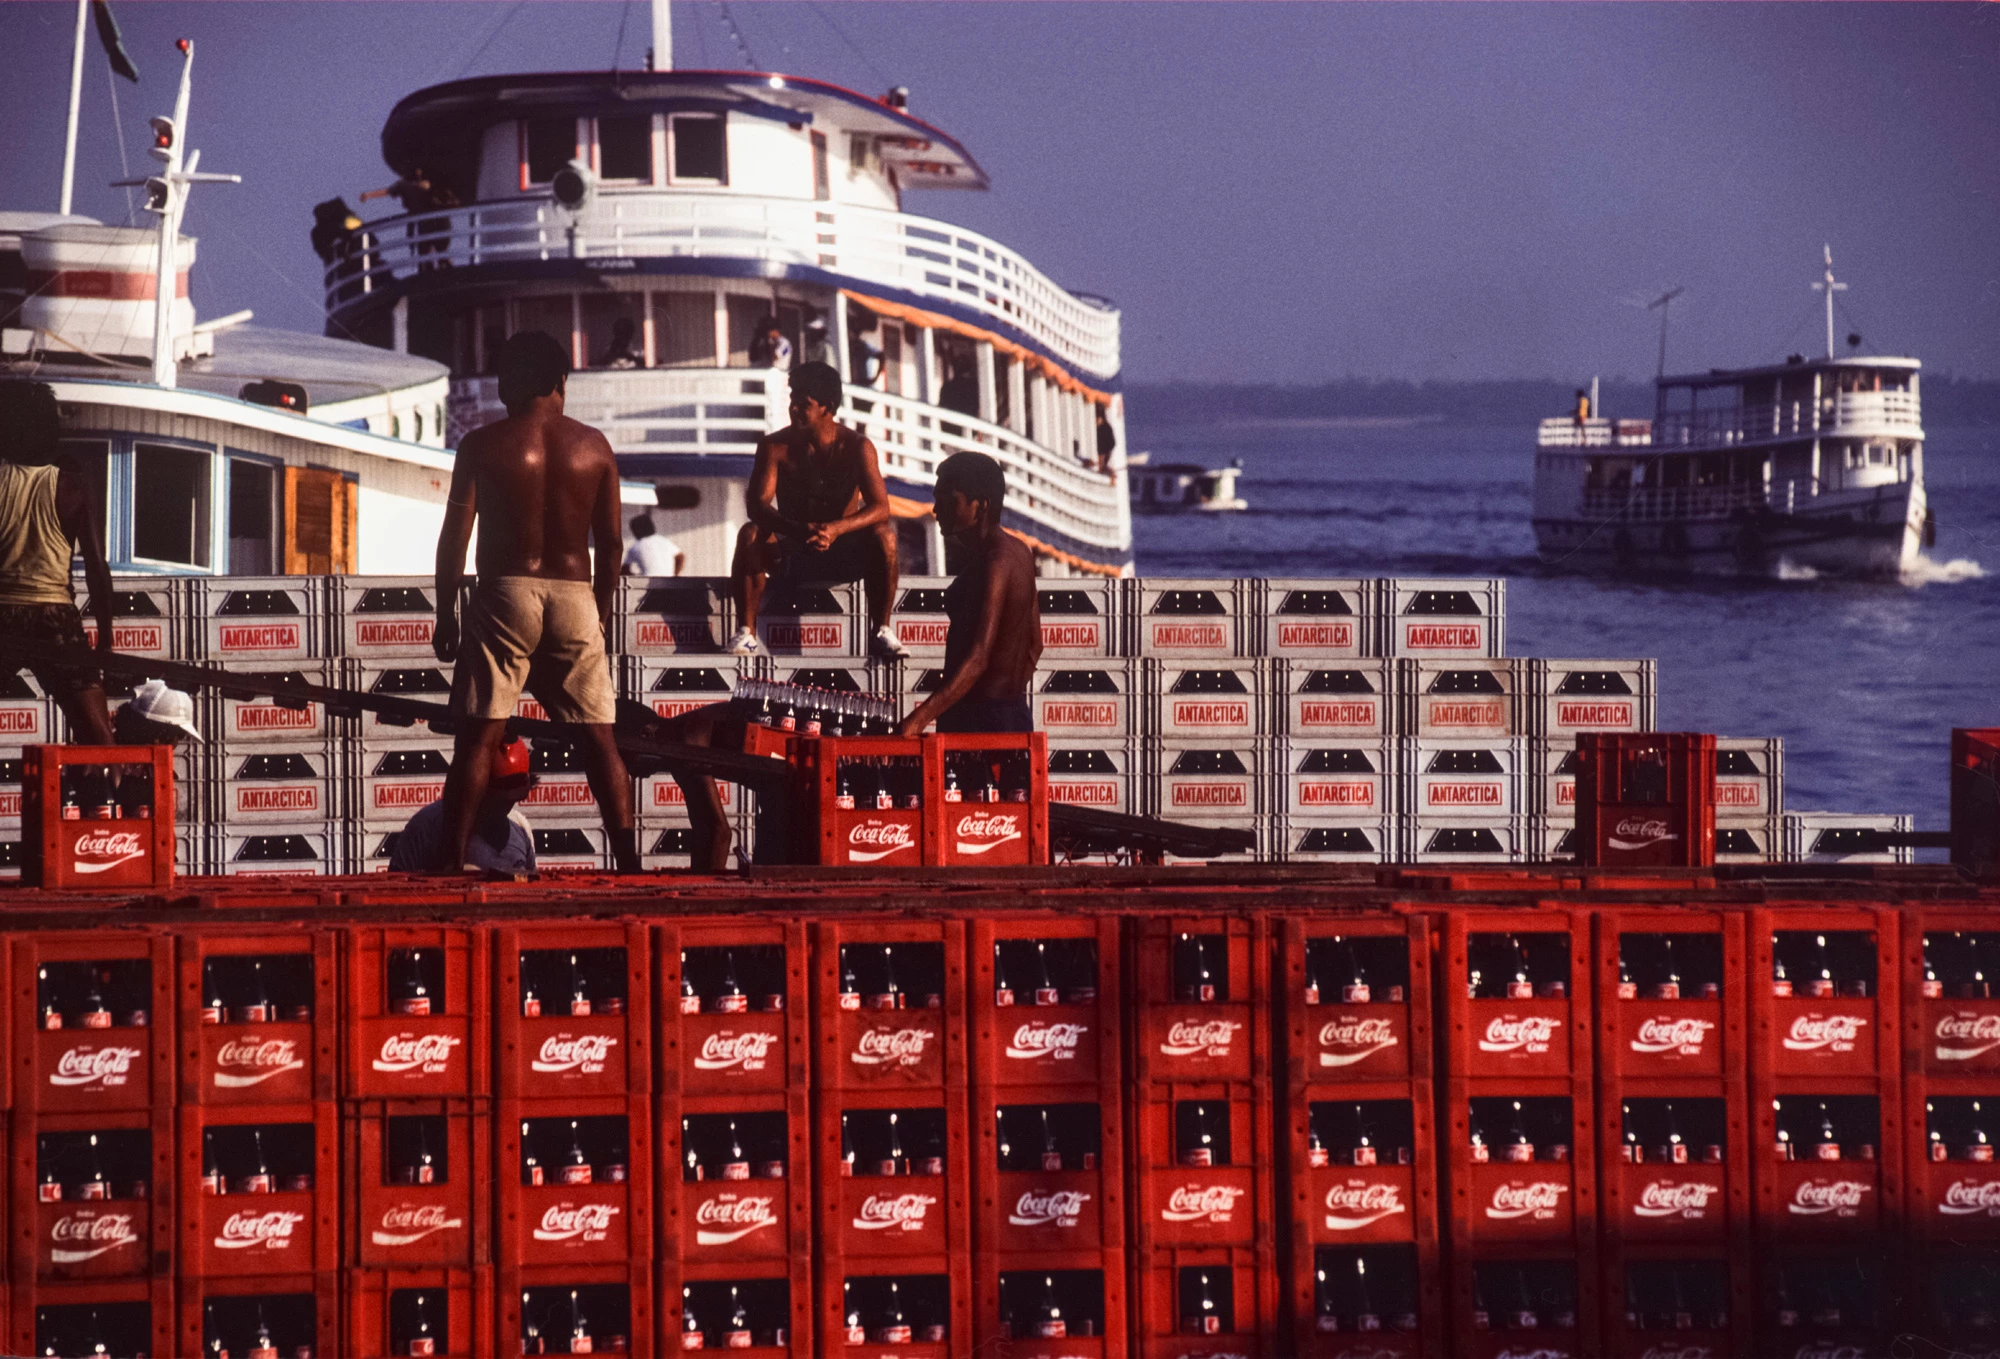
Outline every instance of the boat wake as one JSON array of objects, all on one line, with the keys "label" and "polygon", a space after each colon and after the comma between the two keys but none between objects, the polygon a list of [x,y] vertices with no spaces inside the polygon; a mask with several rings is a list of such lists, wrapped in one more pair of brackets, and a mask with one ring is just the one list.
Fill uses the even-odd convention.
[{"label": "boat wake", "polygon": [[1964,558],[1955,558],[1944,563],[1920,554],[1912,564],[1901,573],[1901,583],[1918,589],[1931,584],[1947,584],[1984,578],[1989,574],[1975,561]]},{"label": "boat wake", "polygon": [[1815,581],[1821,578],[1821,573],[1814,567],[1799,563],[1794,563],[1790,558],[1781,556],[1776,564],[1774,575],[1777,580],[1789,582]]}]

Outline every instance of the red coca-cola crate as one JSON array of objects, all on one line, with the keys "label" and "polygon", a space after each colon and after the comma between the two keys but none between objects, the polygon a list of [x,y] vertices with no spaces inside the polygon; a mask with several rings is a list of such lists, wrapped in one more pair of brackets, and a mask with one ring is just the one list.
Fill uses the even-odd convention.
[{"label": "red coca-cola crate", "polygon": [[[1353,918],[1289,917],[1283,921],[1282,973],[1273,981],[1283,997],[1288,1087],[1297,1092],[1316,1082],[1396,1081],[1432,1075],[1431,936],[1428,919],[1420,913]],[[1335,976],[1345,966],[1358,974],[1365,1000],[1354,976]]]},{"label": "red coca-cola crate", "polygon": [[1449,1077],[1489,1079],[1589,1077],[1592,1055],[1589,994],[1590,922],[1587,913],[1562,910],[1496,910],[1454,909],[1447,915],[1440,981],[1444,994],[1445,1029],[1441,1046]]},{"label": "red coca-cola crate", "polygon": [[[970,1359],[973,1353],[973,1294],[968,1253],[914,1257],[845,1257],[828,1251],[820,1262],[817,1326],[821,1355],[857,1359]],[[909,1331],[908,1339],[884,1338],[883,1323],[891,1318],[884,1305],[891,1280],[902,1286],[897,1301]],[[860,1318],[858,1331],[847,1324],[850,1314]]]},{"label": "red coca-cola crate", "polygon": [[[179,1231],[178,1266],[182,1277],[319,1272],[336,1268],[340,1200],[338,1126],[334,1104],[318,1103],[218,1108],[184,1105],[179,1110],[178,1172],[175,1187]],[[247,1153],[250,1130],[272,1130],[270,1144],[263,1149],[270,1192],[245,1192],[244,1187],[257,1162]],[[210,1193],[205,1188],[212,1134],[225,1194]]]},{"label": "red coca-cola crate", "polygon": [[438,1269],[350,1270],[342,1275],[345,1300],[344,1354],[359,1359],[400,1359],[411,1355],[472,1357],[507,1352],[492,1334],[496,1315],[493,1270]]},{"label": "red coca-cola crate", "polygon": [[178,934],[180,1100],[185,1104],[284,1104],[334,1098],[336,1086],[336,1036],[338,1032],[337,937],[332,929],[245,930],[239,927],[191,930]]},{"label": "red coca-cola crate", "polygon": [[11,1305],[6,1332],[0,1334],[0,1346],[16,1354],[91,1354],[100,1342],[110,1354],[148,1353],[162,1356],[174,1354],[177,1319],[173,1303],[174,1285],[168,1274],[152,1278],[107,1279],[84,1282],[18,1282],[3,1295]]},{"label": "red coca-cola crate", "polygon": [[[494,1353],[581,1353],[652,1355],[657,1352],[652,1264],[641,1257],[627,1263],[496,1269],[497,1318],[494,1328]],[[576,1349],[571,1335],[578,1312],[584,1315],[590,1348]]]},{"label": "red coca-cola crate", "polygon": [[[1903,1223],[1905,1174],[1904,1120],[1899,1116],[1899,1082],[1861,1077],[1753,1077],[1751,1088],[1751,1177],[1759,1236],[1811,1240],[1871,1239],[1895,1230]],[[1829,1107],[1838,1127],[1863,1129],[1836,1143],[1839,1159],[1824,1159],[1805,1138],[1793,1143],[1789,1151],[1780,1153],[1780,1106],[1790,1109],[1796,1100],[1809,1123],[1814,1108]]]},{"label": "red coca-cola crate", "polygon": [[[1246,1083],[1160,1084],[1143,1088],[1131,1113],[1135,1158],[1133,1209],[1135,1242],[1142,1247],[1270,1246],[1276,1238],[1271,1207],[1275,1166],[1272,1157],[1272,1107],[1267,1085]],[[1196,1158],[1203,1147],[1209,1150],[1210,1164]]]},{"label": "red coca-cola crate", "polygon": [[174,1346],[166,1353],[178,1355],[244,1354],[260,1359],[255,1346],[259,1316],[268,1328],[274,1352],[286,1359],[302,1352],[300,1346],[310,1346],[308,1353],[321,1359],[340,1354],[341,1293],[339,1276],[332,1272],[269,1274],[232,1273],[205,1277],[182,1276],[177,1292],[178,1326]]},{"label": "red coca-cola crate", "polygon": [[1131,1353],[1149,1359],[1227,1359],[1228,1355],[1257,1359],[1276,1353],[1280,1342],[1279,1293],[1275,1255],[1269,1247],[1163,1248],[1138,1250],[1132,1272],[1133,1320],[1139,1338]]},{"label": "red coca-cola crate", "polygon": [[[906,1089],[916,1087],[963,1087],[966,1079],[964,923],[957,920],[912,920],[887,923],[822,920],[814,924],[814,1003],[817,1016],[815,1085],[822,1090]],[[894,989],[869,993],[868,988],[892,982]],[[885,996],[894,1002],[894,1008],[883,1008]]]},{"label": "red coca-cola crate", "polygon": [[[1525,1078],[1449,1082],[1440,1123],[1440,1156],[1448,1187],[1448,1218],[1454,1245],[1484,1248],[1501,1242],[1577,1251],[1594,1242],[1599,1225],[1592,1088],[1588,1079]],[[1531,1160],[1514,1159],[1516,1146],[1525,1144]],[[1517,1145],[1512,1139],[1524,1134],[1533,1141]]]},{"label": "red coca-cola crate", "polygon": [[1593,956],[1600,1080],[1702,1079],[1741,1080],[1746,1068],[1746,992],[1756,988],[1747,974],[1745,923],[1742,913],[1617,907],[1596,912]]},{"label": "red coca-cola crate", "polygon": [[660,997],[657,1044],[662,1094],[717,1095],[806,1089],[810,1056],[809,957],[804,920],[666,922],[654,927],[655,994]]},{"label": "red coca-cola crate", "polygon": [[[1006,1254],[1022,1259],[1123,1247],[1126,1224],[1122,1090],[1112,1081],[1099,1089],[1074,1085],[978,1087],[973,1096],[972,1174],[975,1247],[983,1263],[989,1255]],[[1035,1110],[1049,1111],[1047,1119],[1035,1119]]]},{"label": "red coca-cola crate", "polygon": [[489,1091],[490,1018],[488,931],[445,927],[388,928],[356,926],[341,934],[346,973],[347,1051],[345,1094],[351,1098],[384,1099],[442,1098],[484,1095]]},{"label": "red coca-cola crate", "polygon": [[981,1087],[1093,1086],[1115,1101],[1121,1082],[1121,953],[1117,920],[1067,916],[981,917],[972,920],[969,972],[973,1081]]},{"label": "red coca-cola crate", "polygon": [[1911,1290],[1903,1275],[1916,1273],[1894,1254],[1884,1254],[1876,1242],[1841,1244],[1803,1241],[1785,1248],[1760,1251],[1757,1256],[1755,1344],[1747,1353],[1779,1359],[1872,1359],[1906,1353],[1961,1354],[1967,1351],[1935,1344],[1947,1328],[1919,1324],[1916,1345],[1897,1335]]},{"label": "red coca-cola crate", "polygon": [[2000,967],[2000,929],[1995,929],[1991,911],[1904,907],[1900,911],[1903,1070],[1910,1075],[1943,1078],[2000,1076]]},{"label": "red coca-cola crate", "polygon": [[1760,1353],[1753,1347],[1756,1313],[1754,1266],[1749,1251],[1667,1244],[1619,1245],[1608,1242],[1602,1253],[1602,1354],[1611,1359],[1677,1359],[1688,1354],[1752,1359]]},{"label": "red coca-cola crate", "polygon": [[356,1102],[345,1107],[343,1124],[346,1183],[342,1190],[352,1259],[368,1269],[465,1269],[489,1263],[493,1132],[491,1111],[484,1101],[412,1100]]},{"label": "red coca-cola crate", "polygon": [[[820,1248],[828,1254],[855,1259],[969,1257],[973,1139],[968,1135],[966,1102],[956,1090],[854,1091],[822,1096],[815,1142]],[[846,1149],[855,1152],[852,1174],[842,1172]],[[899,1168],[894,1174],[873,1173],[892,1159]]]},{"label": "red coca-cola crate", "polygon": [[1580,1359],[1598,1355],[1601,1307],[1599,1265],[1595,1249],[1549,1246],[1454,1251],[1448,1276],[1447,1321],[1451,1337],[1451,1355],[1468,1359]]},{"label": "red coca-cola crate", "polygon": [[[978,1353],[1001,1359],[1115,1359],[1129,1353],[1126,1322],[1126,1255],[1121,1249],[1038,1251],[1031,1255],[978,1255],[975,1267],[974,1340]],[[1046,1316],[1047,1311],[1061,1311],[1061,1317]]]},{"label": "red coca-cola crate", "polygon": [[[805,1091],[682,1096],[669,1091],[659,1096],[655,1160],[660,1236],[670,1257],[689,1264],[727,1266],[749,1260],[776,1260],[811,1256],[813,1215],[812,1174],[813,1130]],[[727,1130],[734,1124],[745,1160],[732,1168]]]},{"label": "red coca-cola crate", "polygon": [[[16,1040],[13,1088],[20,1108],[51,1112],[145,1108],[169,1105],[173,1099],[173,942],[167,933],[101,930],[75,933],[34,931],[8,940],[14,999],[6,1016]],[[61,1028],[49,1028],[51,1011],[59,1018]]]},{"label": "red coca-cola crate", "polygon": [[1360,1082],[1315,1085],[1293,1092],[1284,1113],[1294,1259],[1306,1259],[1316,1245],[1412,1242],[1426,1255],[1435,1254],[1438,1238],[1437,1167],[1431,1084],[1421,1080],[1405,1082]]},{"label": "red coca-cola crate", "polygon": [[1690,1078],[1627,1080],[1612,1074],[1598,1086],[1597,1152],[1602,1171],[1601,1227],[1608,1237],[1634,1242],[1715,1243],[1741,1239],[1750,1226],[1752,1163],[1762,1146],[1754,1141],[1753,1123],[1740,1083]]},{"label": "red coca-cola crate", "polygon": [[[1902,1061],[1900,1034],[1901,967],[1897,955],[1901,932],[1894,911],[1887,907],[1780,906],[1757,910],[1750,914],[1747,942],[1751,1069],[1757,1076],[1896,1076]],[[1823,970],[1838,974],[1831,980],[1788,974]]]},{"label": "red coca-cola crate", "polygon": [[2000,728],[1953,729],[1951,751],[1951,861],[1963,871],[1979,878],[1991,878],[2000,862]]},{"label": "red coca-cola crate", "polygon": [[170,1106],[149,1110],[34,1115],[23,1111],[12,1116],[13,1148],[10,1177],[12,1278],[17,1282],[125,1278],[170,1273],[173,1256],[176,1200],[174,1116]]},{"label": "red coca-cola crate", "polygon": [[[805,1359],[814,1353],[812,1254],[803,1249],[782,1260],[748,1260],[707,1263],[683,1262],[670,1257],[660,1261],[656,1274],[659,1305],[660,1354],[692,1349],[730,1349],[745,1352],[747,1359]],[[745,1303],[745,1320],[751,1323],[750,1345],[732,1344],[733,1311],[725,1315],[720,1309],[730,1308],[733,1297]],[[700,1345],[687,1330],[690,1309]]]},{"label": "red coca-cola crate", "polygon": [[1138,1088],[1164,1082],[1269,1081],[1271,1060],[1269,1028],[1262,1020],[1269,1007],[1270,967],[1269,924],[1263,916],[1249,918],[1188,915],[1138,920],[1128,932],[1125,975],[1129,978],[1137,1014],[1131,1032],[1134,1059],[1131,1070]]},{"label": "red coca-cola crate", "polygon": [[1898,1330],[1906,1335],[1914,1333],[1937,1354],[1980,1356],[1996,1353],[1996,1307],[2000,1307],[2000,1290],[1995,1281],[1996,1261],[1989,1243],[1943,1243],[1912,1253],[1901,1262],[1902,1306]]},{"label": "red coca-cola crate", "polygon": [[[941,734],[925,737],[925,863],[943,866],[992,867],[1047,864],[1049,860],[1046,735],[1034,732],[1015,734]],[[976,803],[947,801],[947,773],[955,760],[999,770],[995,777],[1005,803]],[[1025,789],[1005,786],[1025,775]]]},{"label": "red coca-cola crate", "polygon": [[[500,1101],[496,1107],[494,1177],[498,1192],[494,1231],[496,1260],[503,1268],[584,1266],[649,1259],[653,1249],[653,1163],[650,1101],[637,1097],[579,1097],[557,1101]],[[575,1148],[589,1158],[589,1181],[571,1180],[566,1158]],[[625,1180],[614,1179],[622,1155]],[[528,1183],[539,1169],[541,1184]]]},{"label": "red coca-cola crate", "polygon": [[[144,889],[163,890],[172,886],[175,874],[174,758],[170,746],[79,746],[29,745],[22,754],[22,882],[51,888]],[[151,792],[144,817],[127,816],[121,808],[65,806],[65,772],[77,767],[118,766],[129,772],[141,766],[150,772]],[[95,815],[100,811],[119,810],[118,818]]]},{"label": "red coca-cola crate", "polygon": [[[647,926],[638,924],[553,922],[500,927],[492,933],[496,976],[495,1062],[498,1093],[504,1099],[594,1097],[644,1093],[651,1085],[650,941]],[[589,1013],[578,1014],[575,993],[580,983]]]},{"label": "red coca-cola crate", "polygon": [[1601,866],[1705,866],[1715,862],[1715,737],[1698,733],[1621,733],[1585,732],[1577,733],[1578,767],[1576,784],[1579,863]]}]

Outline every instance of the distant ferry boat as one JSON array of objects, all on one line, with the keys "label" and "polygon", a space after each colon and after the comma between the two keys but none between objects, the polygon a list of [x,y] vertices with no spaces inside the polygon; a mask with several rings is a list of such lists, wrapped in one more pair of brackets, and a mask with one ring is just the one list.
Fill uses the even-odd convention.
[{"label": "distant ferry boat", "polygon": [[1241,459],[1233,459],[1227,467],[1209,468],[1193,463],[1151,463],[1149,453],[1133,454],[1126,464],[1132,509],[1140,513],[1229,512],[1247,510],[1247,502],[1237,492],[1236,483],[1242,469]]},{"label": "distant ferry boat", "polygon": [[[1829,575],[1892,577],[1909,570],[1935,535],[1924,486],[1918,360],[1892,357],[1834,357],[1830,309],[1827,358],[1809,360],[1795,354],[1783,364],[1659,378],[1654,419],[1602,419],[1591,398],[1580,398],[1577,414],[1542,421],[1537,442],[1533,518],[1539,555],[1546,562],[1576,569],[1771,576],[1799,570]],[[1824,287],[1835,288],[1829,265]]]}]

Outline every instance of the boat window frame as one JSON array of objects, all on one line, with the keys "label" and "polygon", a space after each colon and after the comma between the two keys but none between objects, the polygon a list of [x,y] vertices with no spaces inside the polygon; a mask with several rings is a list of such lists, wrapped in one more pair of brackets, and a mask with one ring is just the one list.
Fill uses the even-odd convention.
[{"label": "boat window frame", "polygon": [[[218,575],[214,564],[219,558],[226,559],[226,459],[218,443],[172,436],[131,434],[123,442],[123,466],[114,473],[124,483],[122,501],[127,510],[121,543],[122,560],[113,564],[114,569],[129,569],[153,574]],[[207,504],[208,514],[206,554],[209,563],[185,562],[142,556],[137,550],[138,480],[138,456],[142,445],[169,450],[203,454],[208,460]]]},{"label": "boat window frame", "polygon": [[[529,151],[529,127],[531,122],[558,122],[557,116],[542,117],[523,117],[516,120],[517,138],[517,153],[520,189],[524,192],[548,186],[554,178],[539,180],[531,179],[531,163]],[[594,119],[574,118],[570,120],[573,125],[571,156],[565,160],[581,158],[579,153],[590,158],[588,163],[595,165],[596,150]],[[587,122],[593,124],[588,128],[584,127]]]},{"label": "boat window frame", "polygon": [[[649,187],[659,182],[661,125],[660,115],[634,112],[606,117],[590,118],[590,164],[601,185]],[[647,121],[647,174],[646,178],[612,177],[604,171],[602,128],[606,121],[624,121],[637,122],[643,119]]]},{"label": "boat window frame", "polygon": [[[730,183],[730,164],[728,128],[729,120],[727,112],[688,112],[666,114],[665,145],[667,180],[668,185],[728,187]],[[721,151],[721,177],[691,176],[680,173],[677,160],[676,125],[684,122],[714,123],[717,127]]]},{"label": "boat window frame", "polygon": [[270,521],[268,539],[272,564],[270,570],[261,574],[274,575],[282,573],[284,546],[284,471],[286,464],[282,457],[258,453],[224,444],[221,450],[223,499],[218,518],[222,525],[224,574],[239,574],[228,569],[235,502],[229,463],[239,461],[263,467],[271,473]]}]

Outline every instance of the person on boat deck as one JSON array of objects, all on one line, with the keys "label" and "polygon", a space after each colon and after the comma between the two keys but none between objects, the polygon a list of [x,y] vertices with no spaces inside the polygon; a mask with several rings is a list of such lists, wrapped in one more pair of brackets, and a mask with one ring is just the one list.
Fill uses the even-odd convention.
[{"label": "person on boat deck", "polygon": [[934,494],[936,519],[946,540],[948,564],[956,567],[955,578],[944,594],[949,623],[942,683],[902,724],[901,736],[918,737],[934,720],[940,733],[1007,733],[1032,731],[1029,687],[1042,651],[1041,628],[1033,557],[1024,543],[1001,526],[1005,481],[1001,465],[985,454],[961,451],[939,465]]},{"label": "person on boat deck", "polygon": [[827,323],[825,316],[814,313],[807,318],[802,339],[800,358],[802,362],[832,363],[834,356],[833,348],[828,336]]},{"label": "person on boat deck", "polygon": [[1104,473],[1110,470],[1111,458],[1117,447],[1117,436],[1108,418],[1108,407],[1103,404],[1095,404],[1097,455],[1097,470]]},{"label": "person on boat deck", "polygon": [[749,363],[752,368],[790,369],[792,363],[792,345],[781,329],[776,317],[767,317],[760,324],[749,348]]},{"label": "person on boat deck", "polygon": [[756,655],[763,649],[754,630],[769,575],[797,583],[844,583],[862,580],[874,629],[871,651],[889,661],[908,654],[890,627],[890,611],[898,577],[896,539],[875,445],[858,431],[835,421],[843,393],[838,372],[826,364],[803,364],[790,373],[792,424],[759,440],[745,495],[749,521],[740,532],[731,570],[732,592],[739,608],[739,627],[729,649],[733,655]]},{"label": "person on boat deck", "polygon": [[[53,389],[45,383],[0,382],[0,637],[20,637],[81,650],[89,644],[75,600],[71,576],[73,555],[82,555],[97,630],[96,649],[109,653],[113,646],[113,584],[98,533],[105,514],[80,469],[61,449],[61,414]],[[96,670],[38,663],[30,666],[46,692],[55,699],[69,721],[73,744],[106,745],[114,742],[101,676]],[[11,675],[19,668],[0,661],[0,671]]]},{"label": "person on boat deck", "polygon": [[[526,742],[513,737],[495,754],[490,776],[462,857],[464,863],[484,871],[510,874],[532,873],[537,866],[531,826],[516,805],[534,788],[537,779],[530,771],[530,756]],[[426,871],[437,857],[445,832],[445,804],[441,799],[416,811],[395,839],[390,851],[390,872],[406,873]]]},{"label": "person on boat deck", "polygon": [[627,370],[642,367],[642,355],[635,353],[636,327],[631,318],[621,316],[614,319],[608,347],[596,364],[597,368]]},{"label": "person on boat deck", "polygon": [[649,515],[639,514],[630,521],[630,528],[635,540],[626,549],[622,563],[622,574],[645,577],[670,577],[680,575],[685,565],[685,555],[673,540],[657,532],[654,522]]}]

